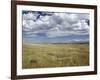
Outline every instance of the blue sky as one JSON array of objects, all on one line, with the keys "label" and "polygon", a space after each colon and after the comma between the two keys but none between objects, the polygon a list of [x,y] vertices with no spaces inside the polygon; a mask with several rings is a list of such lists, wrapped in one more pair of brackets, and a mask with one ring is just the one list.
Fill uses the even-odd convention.
[{"label": "blue sky", "polygon": [[85,42],[89,42],[89,29],[90,27],[89,14],[83,13],[77,13],[61,12],[51,12],[35,11],[22,11],[22,22],[23,22],[22,26],[23,42],[36,43],[68,43]]}]

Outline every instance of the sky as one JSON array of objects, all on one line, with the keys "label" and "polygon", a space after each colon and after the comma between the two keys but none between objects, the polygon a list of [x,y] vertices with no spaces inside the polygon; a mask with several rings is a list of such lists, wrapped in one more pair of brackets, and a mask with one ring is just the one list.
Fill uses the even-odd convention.
[{"label": "sky", "polygon": [[89,42],[89,31],[90,25],[89,21],[90,23],[89,14],[87,13],[77,13],[61,12],[54,12],[32,11],[22,11],[22,28],[23,42],[32,43],[72,43]]}]

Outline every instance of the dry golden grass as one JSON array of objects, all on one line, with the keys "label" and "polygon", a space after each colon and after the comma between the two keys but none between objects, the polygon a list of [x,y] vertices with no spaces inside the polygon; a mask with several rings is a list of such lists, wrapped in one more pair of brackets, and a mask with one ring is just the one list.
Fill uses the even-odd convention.
[{"label": "dry golden grass", "polygon": [[88,66],[89,64],[89,44],[23,44],[23,48],[22,61],[22,68],[41,68],[56,67],[60,67],[75,66]]}]

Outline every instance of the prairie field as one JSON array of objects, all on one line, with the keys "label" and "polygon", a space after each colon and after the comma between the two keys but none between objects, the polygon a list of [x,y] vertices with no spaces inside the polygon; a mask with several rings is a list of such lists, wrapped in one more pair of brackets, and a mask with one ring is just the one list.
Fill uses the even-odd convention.
[{"label": "prairie field", "polygon": [[80,66],[88,66],[89,64],[89,44],[87,43],[80,43],[82,44],[77,43],[69,44],[71,43],[61,44],[24,44],[23,42],[23,46],[22,61],[22,67],[23,69],[38,68],[44,68],[59,67]]}]

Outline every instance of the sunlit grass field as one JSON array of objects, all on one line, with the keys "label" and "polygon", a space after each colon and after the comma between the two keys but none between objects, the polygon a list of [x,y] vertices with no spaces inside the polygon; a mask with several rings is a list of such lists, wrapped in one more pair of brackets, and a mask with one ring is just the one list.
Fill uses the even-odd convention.
[{"label": "sunlit grass field", "polygon": [[82,44],[84,43],[81,44],[77,43],[72,44],[68,43],[70,44],[65,43],[67,44],[23,44],[22,62],[22,67],[23,69],[38,68],[43,68],[58,67],[67,67],[71,66],[69,67],[74,66],[88,66],[89,64],[89,45],[88,43],[84,44],[86,43]]}]

